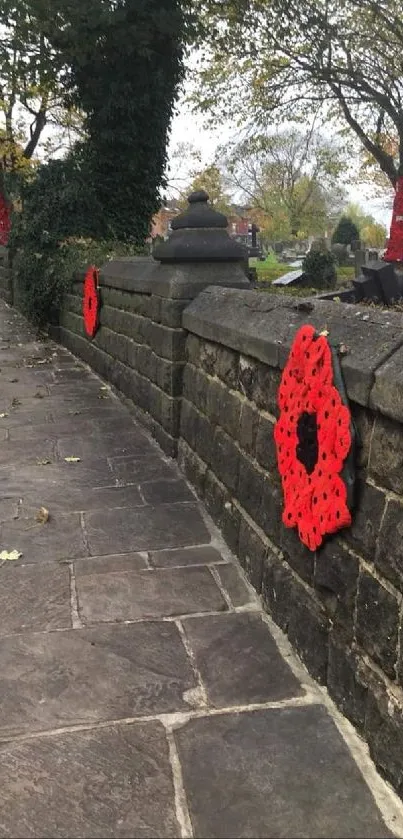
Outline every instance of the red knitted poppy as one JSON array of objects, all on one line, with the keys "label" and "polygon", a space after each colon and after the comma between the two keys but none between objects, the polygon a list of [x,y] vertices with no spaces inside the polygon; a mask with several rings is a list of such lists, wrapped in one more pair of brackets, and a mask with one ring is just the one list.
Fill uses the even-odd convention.
[{"label": "red knitted poppy", "polygon": [[351,420],[350,413],[333,382],[332,352],[325,336],[317,334],[312,326],[306,324],[297,333],[286,365],[283,372],[278,394],[280,413],[274,434],[277,451],[278,466],[282,481],[284,499],[283,522],[286,527],[297,527],[300,540],[312,551],[317,549],[325,536],[351,524],[351,516],[347,503],[347,488],[340,474],[351,447]]},{"label": "red knitted poppy", "polygon": [[10,232],[11,228],[10,208],[5,199],[3,195],[0,192],[0,246],[7,246],[9,239]]},{"label": "red knitted poppy", "polygon": [[90,266],[87,271],[84,282],[83,299],[83,314],[85,331],[88,337],[93,338],[98,330],[99,324],[99,314],[100,302],[98,285],[99,271],[95,266]]},{"label": "red knitted poppy", "polygon": [[384,260],[394,262],[403,261],[403,177],[399,177],[397,181],[393,209],[392,220],[387,249],[384,255]]}]

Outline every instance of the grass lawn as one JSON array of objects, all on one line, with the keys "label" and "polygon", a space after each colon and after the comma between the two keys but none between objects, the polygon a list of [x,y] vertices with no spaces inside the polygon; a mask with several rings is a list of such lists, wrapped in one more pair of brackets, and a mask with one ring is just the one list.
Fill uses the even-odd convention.
[{"label": "grass lawn", "polygon": [[[267,282],[271,282],[295,269],[291,266],[287,264],[278,262],[275,254],[270,253],[264,262],[254,258],[249,260],[249,265],[257,270],[258,281]],[[341,266],[337,268],[337,283],[336,288],[340,288],[349,286],[355,274],[354,267],[350,266],[346,267]]]}]

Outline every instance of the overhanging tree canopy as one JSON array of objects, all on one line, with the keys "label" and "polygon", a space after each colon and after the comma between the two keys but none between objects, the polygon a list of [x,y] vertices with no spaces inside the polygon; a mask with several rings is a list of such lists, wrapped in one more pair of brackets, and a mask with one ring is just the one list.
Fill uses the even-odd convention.
[{"label": "overhanging tree canopy", "polygon": [[[330,119],[348,126],[394,187],[399,175],[403,175],[403,19],[396,0],[290,0],[286,3],[282,0],[199,0],[199,11],[204,30],[200,40],[206,47],[197,99],[202,111],[213,113],[213,119],[237,116],[242,121],[268,124],[271,113],[287,119],[305,118],[319,108]],[[391,136],[397,140],[391,145]]]}]

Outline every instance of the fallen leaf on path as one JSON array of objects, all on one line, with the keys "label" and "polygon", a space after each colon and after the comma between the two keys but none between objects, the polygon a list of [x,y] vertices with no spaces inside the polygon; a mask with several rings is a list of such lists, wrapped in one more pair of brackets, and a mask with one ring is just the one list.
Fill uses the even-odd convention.
[{"label": "fallen leaf on path", "polygon": [[42,393],[38,391],[34,395],[35,398],[39,399],[43,399],[45,395],[45,394]]},{"label": "fallen leaf on path", "polygon": [[17,383],[19,381],[18,378],[12,378],[8,380],[10,381],[8,382],[13,383]]},{"label": "fallen leaf on path", "polygon": [[66,457],[64,458],[65,462],[70,463],[75,463],[80,462],[81,458],[73,456],[69,456],[71,457]]},{"label": "fallen leaf on path", "polygon": [[41,524],[44,524],[48,522],[49,518],[49,512],[46,508],[42,506],[38,511],[36,515],[36,521]]},{"label": "fallen leaf on path", "polygon": [[8,416],[8,414],[4,412],[2,413],[0,413],[0,418],[4,418]]},{"label": "fallen leaf on path", "polygon": [[12,550],[11,552],[4,550],[0,552],[0,561],[15,560],[19,559],[22,555],[22,553],[16,550]]},{"label": "fallen leaf on path", "polygon": [[45,459],[38,459],[36,464],[42,466],[51,464],[52,461],[49,459],[43,458]]}]

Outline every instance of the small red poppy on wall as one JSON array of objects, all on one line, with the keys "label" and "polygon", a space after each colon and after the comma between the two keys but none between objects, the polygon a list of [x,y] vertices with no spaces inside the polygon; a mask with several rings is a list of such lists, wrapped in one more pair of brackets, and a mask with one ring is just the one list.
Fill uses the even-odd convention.
[{"label": "small red poppy on wall", "polygon": [[0,192],[0,246],[7,246],[9,239],[11,228],[10,206],[6,201],[3,195]]},{"label": "small red poppy on wall", "polygon": [[[352,453],[353,427],[346,397],[335,386],[334,356],[325,335],[318,335],[312,326],[306,324],[297,332],[282,377],[278,395],[280,414],[274,433],[279,471],[281,476],[284,499],[283,522],[286,527],[296,527],[301,540],[312,552],[320,546],[325,536],[351,524],[351,517],[345,471],[347,460]],[[337,372],[343,390],[341,374]]]},{"label": "small red poppy on wall", "polygon": [[83,300],[83,315],[85,332],[89,338],[93,338],[98,330],[99,323],[100,298],[98,285],[99,279],[99,270],[94,266],[90,266],[87,271],[84,279]]}]

